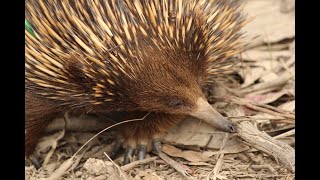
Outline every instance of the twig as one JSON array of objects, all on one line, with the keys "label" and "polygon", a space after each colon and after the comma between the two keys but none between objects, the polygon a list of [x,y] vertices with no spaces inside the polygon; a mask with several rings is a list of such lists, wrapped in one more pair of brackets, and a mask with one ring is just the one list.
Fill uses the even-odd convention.
[{"label": "twig", "polygon": [[[279,177],[285,177],[288,175],[278,175],[262,174],[246,174],[244,175],[235,175],[231,176],[234,178],[238,177],[239,178],[243,178],[247,177],[256,178],[261,177],[259,178],[263,177],[267,178],[271,178],[274,177],[272,178]],[[292,176],[294,176],[293,174]]]},{"label": "twig", "polygon": [[121,168],[115,163],[114,162],[107,154],[107,153],[104,152],[104,155],[108,158],[111,163],[112,161],[112,163],[118,170],[121,176],[119,177],[124,176],[122,177],[126,180],[128,180],[127,177]]},{"label": "twig", "polygon": [[250,108],[258,111],[263,112],[277,116],[280,116],[292,119],[295,119],[295,115],[287,114],[283,114],[276,112],[270,110],[265,108],[259,107],[255,105],[254,105],[246,102],[241,105],[244,105]]},{"label": "twig", "polygon": [[278,135],[274,137],[273,138],[277,139],[290,136],[295,134],[295,129],[293,129],[291,130],[286,132]]},{"label": "twig", "polygon": [[250,120],[283,120],[287,118],[281,117],[275,117],[277,116],[273,117],[269,117],[263,118],[265,117],[248,116],[236,116],[238,117],[232,116],[227,116],[227,118],[230,118],[235,120],[242,119],[242,117],[244,121],[245,119]]},{"label": "twig", "polygon": [[295,55],[293,54],[287,62],[286,64],[281,57],[280,59],[279,57],[279,61],[284,69],[293,76],[294,76],[294,71],[289,68],[290,64],[289,64],[292,60],[292,58],[294,63],[295,59]]},{"label": "twig", "polygon": [[155,157],[148,158],[141,160],[135,161],[123,166],[121,166],[121,168],[123,171],[127,171],[130,170],[139,165],[146,164],[150,162],[154,161],[158,158],[157,156]]},{"label": "twig", "polygon": [[243,121],[253,121],[266,120],[275,121],[280,120],[278,121],[282,120],[286,120],[286,118],[282,117],[273,117],[267,118],[251,117],[226,117],[228,118],[238,122]]},{"label": "twig", "polygon": [[265,165],[251,165],[252,168],[258,170],[264,169],[268,169],[271,173],[276,174],[276,171],[272,166],[268,164],[263,164]]},{"label": "twig", "polygon": [[[213,176],[212,179],[215,180],[216,180],[217,177],[223,163],[223,161],[224,153],[223,153],[219,155],[218,158],[217,162],[213,170],[208,174],[207,179],[208,180],[210,179],[210,176],[213,172]],[[225,133],[225,135],[220,148],[219,151],[222,151],[225,146],[226,142],[228,138],[228,133]]]},{"label": "twig", "polygon": [[288,73],[287,72],[275,80],[257,84],[246,88],[241,90],[240,89],[240,94],[245,94],[251,92],[260,90],[272,87],[279,86],[280,86],[284,84],[292,78],[295,77]]},{"label": "twig", "polygon": [[[238,131],[237,136],[241,138],[239,140],[248,145],[268,154],[278,160],[288,168],[291,172],[295,172],[295,151],[292,147],[287,144],[277,140],[265,133],[260,131],[251,123],[247,121],[239,122],[237,127]],[[241,108],[235,105],[229,105],[224,108],[227,116],[243,116],[244,114]]]},{"label": "twig", "polygon": [[191,177],[186,171],[187,170],[184,170],[180,163],[179,163],[175,161],[171,158],[162,152],[160,152],[159,151],[158,156],[172,167],[182,175],[188,179],[195,179]]},{"label": "twig", "polygon": [[295,124],[295,122],[290,119],[285,119],[287,120],[280,120],[273,122],[277,124],[278,123],[291,124]]},{"label": "twig", "polygon": [[288,113],[292,114],[292,112],[285,110],[275,107],[271,106],[272,105],[262,104],[257,104],[255,105],[260,106],[274,111],[285,114]]},{"label": "twig", "polygon": [[272,115],[277,116],[285,117],[291,119],[295,120],[295,115],[289,114],[284,114],[273,111],[262,107],[260,107],[251,102],[247,100],[243,99],[233,96],[227,96],[223,99],[229,100],[237,104],[246,106],[254,110],[267,113]]}]

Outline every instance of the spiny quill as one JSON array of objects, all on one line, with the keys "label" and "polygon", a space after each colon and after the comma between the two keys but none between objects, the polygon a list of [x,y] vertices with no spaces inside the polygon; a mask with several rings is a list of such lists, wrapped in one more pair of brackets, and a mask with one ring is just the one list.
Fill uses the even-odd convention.
[{"label": "spiny quill", "polygon": [[56,117],[68,112],[76,116],[88,113],[96,114],[116,111],[125,112],[126,117],[140,117],[144,114],[152,112],[144,121],[129,124],[119,128],[121,136],[125,141],[126,147],[135,147],[142,144],[148,145],[149,140],[162,133],[185,117],[189,115],[202,119],[210,124],[228,132],[235,132],[235,126],[223,117],[208,104],[202,91],[202,87],[219,76],[232,72],[232,67],[236,62],[236,56],[245,44],[243,40],[241,29],[248,21],[242,13],[239,1],[227,0],[95,0],[73,0],[67,1],[49,0],[45,1],[27,0],[25,9],[26,19],[31,25],[26,26],[25,45],[26,123],[26,155],[31,153],[41,133],[40,129],[45,127]]}]

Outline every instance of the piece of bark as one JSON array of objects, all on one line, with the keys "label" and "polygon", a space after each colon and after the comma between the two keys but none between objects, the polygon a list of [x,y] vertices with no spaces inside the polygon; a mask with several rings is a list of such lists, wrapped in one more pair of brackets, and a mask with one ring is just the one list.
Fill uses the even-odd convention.
[{"label": "piece of bark", "polygon": [[[247,121],[243,121],[238,123],[238,128],[237,126],[238,131],[237,135],[243,143],[262,151],[278,160],[288,169],[292,172],[295,172],[295,151],[292,147],[287,144],[277,140],[273,138],[267,134],[258,130],[251,122]],[[245,115],[240,107],[234,104],[228,104],[224,109],[225,113],[229,116],[243,116]]]}]

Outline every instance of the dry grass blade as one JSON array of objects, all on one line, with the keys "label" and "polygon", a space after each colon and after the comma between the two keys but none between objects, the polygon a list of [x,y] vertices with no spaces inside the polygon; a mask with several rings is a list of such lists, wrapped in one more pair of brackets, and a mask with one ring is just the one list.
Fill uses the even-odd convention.
[{"label": "dry grass blade", "polygon": [[157,157],[150,157],[152,158],[147,158],[145,159],[132,162],[123,166],[121,166],[121,168],[123,171],[127,171],[130,170],[139,165],[146,164],[156,160],[157,159],[159,158]]},{"label": "dry grass blade", "polygon": [[[216,180],[217,177],[222,165],[223,161],[224,154],[220,154],[218,157],[218,160],[214,168],[211,172],[211,173],[208,174],[207,179],[208,180],[210,179]],[[221,146],[219,151],[222,151],[225,146],[226,142],[228,138],[228,134],[226,133]],[[214,177],[210,178],[210,176],[213,172],[213,176]]]},{"label": "dry grass blade", "polygon": [[[106,128],[102,130],[96,134],[91,138],[83,145],[82,145],[76,153],[74,153],[74,155],[62,164],[55,172],[51,174],[49,178],[45,179],[48,180],[54,180],[58,179],[66,173],[70,168],[71,167],[75,165],[73,164],[77,161],[75,160],[79,160],[79,156],[77,159],[76,157],[79,152],[92,140],[99,135],[105,131],[111,128],[124,123],[128,123],[128,122],[144,120],[150,113],[147,113],[143,118],[139,119],[134,119],[123,121],[119,123],[117,123]],[[80,160],[81,158],[83,156],[80,156]]]},{"label": "dry grass blade", "polygon": [[159,157],[167,163],[176,170],[182,175],[189,180],[194,180],[194,178],[190,176],[187,172],[179,163],[175,161],[171,158],[162,152],[161,152],[157,154],[159,155]]},{"label": "dry grass blade", "polygon": [[276,174],[276,170],[271,166],[267,164],[265,165],[251,165],[251,168],[259,170],[263,169],[267,169],[271,172],[275,174]]},{"label": "dry grass blade", "polygon": [[293,129],[291,130],[286,132],[278,135],[274,137],[273,138],[277,139],[285,137],[291,136],[295,134],[295,129]]},{"label": "dry grass blade", "polygon": [[124,173],[126,172],[122,172],[124,171],[115,163],[114,162],[104,151],[105,156],[108,158],[111,163],[112,161],[112,163],[118,170],[121,176],[119,177],[122,177],[126,180],[130,179],[126,177],[128,177],[129,176]]},{"label": "dry grass blade", "polygon": [[79,148],[79,149],[73,156],[77,155],[90,141],[99,135],[107,130],[119,125],[122,124],[135,121],[141,121],[145,119],[150,113],[150,112],[148,113],[143,117],[139,119],[133,119],[120,122],[113,125],[109,126],[106,128],[102,130],[96,134],[91,138],[83,145]]}]

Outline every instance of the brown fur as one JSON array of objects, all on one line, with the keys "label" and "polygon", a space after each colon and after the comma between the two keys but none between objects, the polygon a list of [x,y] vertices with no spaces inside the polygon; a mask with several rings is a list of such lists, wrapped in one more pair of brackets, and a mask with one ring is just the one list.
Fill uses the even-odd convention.
[{"label": "brown fur", "polygon": [[[164,132],[191,112],[195,110],[195,105],[198,98],[205,98],[201,90],[204,85],[217,75],[230,70],[230,66],[234,61],[234,55],[239,51],[241,35],[239,31],[245,22],[238,9],[239,4],[235,1],[207,0],[202,1],[186,0],[179,1],[145,0],[132,2],[128,0],[118,1],[111,0],[105,1],[45,1],[27,0],[26,5],[26,18],[30,23],[35,31],[36,37],[26,32],[26,108],[26,136],[25,143],[27,156],[32,151],[42,131],[55,117],[60,116],[67,112],[75,116],[88,113],[96,114],[115,111],[122,111],[128,114],[127,119],[140,118],[147,113],[152,112],[145,120],[124,125],[119,130],[124,137],[149,138],[155,134]],[[213,16],[216,11],[218,15]]]},{"label": "brown fur", "polygon": [[140,119],[145,116],[146,116],[144,119],[139,121],[132,122],[126,123],[117,127],[118,131],[120,132],[123,139],[127,139],[131,137],[134,137],[138,139],[148,138],[148,139],[153,137],[155,135],[162,134],[166,132],[166,131],[176,124],[185,117],[185,116],[160,113],[150,113],[149,115],[148,112],[131,112],[124,116],[123,120],[136,119]]}]

